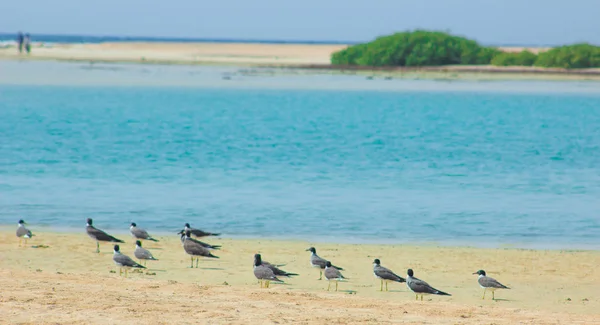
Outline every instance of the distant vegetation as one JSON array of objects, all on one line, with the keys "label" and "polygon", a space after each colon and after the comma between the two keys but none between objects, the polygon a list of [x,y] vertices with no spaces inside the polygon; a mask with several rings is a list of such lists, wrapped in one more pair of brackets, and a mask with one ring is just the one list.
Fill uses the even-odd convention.
[{"label": "distant vegetation", "polygon": [[600,47],[587,44],[579,44],[555,48],[537,55],[528,51],[513,53],[503,52],[495,48],[482,46],[475,41],[441,32],[434,32],[419,30],[411,32],[402,32],[387,36],[380,37],[371,42],[352,46],[332,54],[331,63],[335,65],[352,65],[382,67],[413,67],[451,65],[483,65],[510,66],[528,66],[570,68],[581,68],[600,67]]},{"label": "distant vegetation", "polygon": [[544,67],[571,68],[587,68],[600,67],[600,47],[583,43],[585,44],[578,44],[567,46],[558,47],[545,52],[540,53],[534,64],[535,66]]},{"label": "distant vegetation", "polygon": [[497,66],[532,66],[536,61],[538,57],[537,55],[529,51],[522,51],[517,53],[503,52],[496,55],[491,59],[491,64]]}]

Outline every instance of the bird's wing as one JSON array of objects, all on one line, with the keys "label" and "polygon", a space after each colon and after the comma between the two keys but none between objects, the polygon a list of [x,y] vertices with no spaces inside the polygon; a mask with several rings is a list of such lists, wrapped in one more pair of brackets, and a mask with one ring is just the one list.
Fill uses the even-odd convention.
[{"label": "bird's wing", "polygon": [[150,252],[150,251],[147,250],[143,248],[137,248],[134,252],[135,257],[139,259],[154,259],[154,258]]},{"label": "bird's wing", "polygon": [[496,288],[507,289],[509,288],[505,286],[493,278],[485,276],[483,276],[478,279],[479,284],[484,287],[487,288]]},{"label": "bird's wing", "polygon": [[275,275],[273,271],[269,268],[263,265],[261,265],[254,268],[254,273],[256,278],[261,280],[280,281]]},{"label": "bird's wing", "polygon": [[334,267],[329,267],[324,272],[327,279],[345,279],[345,277],[343,276],[339,270]]},{"label": "bird's wing", "polygon": [[136,238],[144,239],[148,239],[150,237],[146,230],[138,228],[135,228],[131,231]]},{"label": "bird's wing", "polygon": [[184,248],[187,253],[191,255],[217,258],[219,258],[213,255],[212,255],[210,251],[206,248],[199,244],[189,240],[190,239],[186,239],[184,243]]},{"label": "bird's wing", "polygon": [[16,233],[16,234],[18,237],[22,237],[28,234],[28,230],[24,227],[18,227]]},{"label": "bird's wing", "polygon": [[125,255],[121,254],[115,254],[113,258],[115,262],[119,263],[121,265],[131,267],[137,267],[144,268],[143,266],[139,264],[134,261],[129,257]]},{"label": "bird's wing", "polygon": [[88,226],[86,229],[87,233],[95,238],[99,241],[118,242],[123,243],[123,241],[116,238],[108,234],[103,231],[92,226]]},{"label": "bird's wing", "polygon": [[431,286],[426,282],[419,279],[413,277],[409,284],[409,288],[416,293],[424,293],[442,295],[451,295],[449,294],[434,288]]},{"label": "bird's wing", "polygon": [[326,268],[325,267],[327,263],[327,260],[324,259],[316,255],[311,255],[311,264],[316,265],[317,265],[322,268]]},{"label": "bird's wing", "polygon": [[390,270],[384,267],[381,267],[381,266],[374,269],[374,273],[379,277],[383,279],[392,281],[401,282],[407,281],[403,278],[399,276]]}]

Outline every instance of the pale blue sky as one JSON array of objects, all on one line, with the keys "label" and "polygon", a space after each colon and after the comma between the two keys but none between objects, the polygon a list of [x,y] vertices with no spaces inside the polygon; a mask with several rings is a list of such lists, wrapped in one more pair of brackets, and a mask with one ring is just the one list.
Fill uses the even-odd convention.
[{"label": "pale blue sky", "polygon": [[379,35],[415,28],[446,30],[472,38],[487,44],[504,44],[551,45],[584,41],[600,44],[600,0],[375,0],[367,1],[345,0],[306,0],[300,1],[278,0],[167,0],[106,0],[100,1],[66,0],[0,0],[0,32],[27,31],[32,33],[137,36],[293,40],[334,40],[367,41]]}]

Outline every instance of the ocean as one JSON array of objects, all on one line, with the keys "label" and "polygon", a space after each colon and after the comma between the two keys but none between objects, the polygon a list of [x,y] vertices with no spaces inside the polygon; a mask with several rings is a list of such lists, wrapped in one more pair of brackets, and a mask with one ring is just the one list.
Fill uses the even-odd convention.
[{"label": "ocean", "polygon": [[[397,81],[412,84],[402,91],[356,87],[351,90],[322,87],[295,87],[300,82],[326,84],[332,79],[357,85],[378,85],[359,76],[296,76],[245,77],[259,82],[252,87],[124,85],[105,83],[0,83],[0,224],[13,225],[22,217],[35,228],[83,230],[86,218],[91,217],[101,229],[126,232],[131,221],[153,233],[175,233],[186,221],[199,228],[232,237],[294,239],[358,243],[362,242],[552,248],[600,248],[600,92],[570,92],[559,83],[537,83],[535,92],[528,92],[526,83],[515,83],[507,90],[495,91],[495,82],[484,83],[486,91],[475,90],[483,83],[459,83],[460,91],[447,87],[445,82]],[[195,67],[217,82],[227,83],[212,68]],[[81,65],[50,63],[31,64],[81,68],[82,74],[93,73]],[[172,69],[123,65],[124,69]],[[291,77],[297,82],[286,87],[276,87]],[[116,76],[125,72],[99,70]],[[392,86],[394,81],[379,81]]]}]

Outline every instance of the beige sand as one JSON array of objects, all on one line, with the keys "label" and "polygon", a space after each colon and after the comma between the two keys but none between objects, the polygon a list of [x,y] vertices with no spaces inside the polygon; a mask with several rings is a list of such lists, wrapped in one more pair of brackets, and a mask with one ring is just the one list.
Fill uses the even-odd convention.
[{"label": "beige sand", "polygon": [[313,45],[291,44],[256,44],[234,43],[169,43],[147,42],[124,42],[120,43],[82,44],[58,44],[52,47],[35,47],[30,55],[19,55],[14,48],[0,49],[0,58],[19,58],[116,62],[142,62],[192,64],[237,64],[246,65],[259,64],[282,65],[317,64],[328,64],[332,53],[345,47],[345,45]]},{"label": "beige sand", "polygon": [[[265,240],[238,240],[211,238],[205,241],[223,245],[223,250],[215,252],[221,259],[201,262],[201,268],[192,269],[176,235],[159,238],[162,242],[144,244],[161,260],[150,264],[147,272],[130,274],[129,278],[119,277],[111,258],[111,244],[101,245],[102,254],[94,253],[95,243],[84,234],[40,232],[24,247],[19,248],[13,230],[2,229],[0,237],[0,323],[45,324],[99,324],[116,323],[139,324],[201,323],[222,324],[244,324],[250,321],[269,324],[287,323],[323,324],[327,321],[339,323],[462,324],[587,324],[600,323],[600,270],[600,252],[545,251],[508,249],[491,249],[332,244]],[[402,284],[391,284],[391,292],[379,292],[379,282],[373,277],[371,261],[379,257],[383,264],[401,274],[409,267],[420,277],[434,286],[452,293],[452,297],[429,296],[422,303]],[[272,285],[270,289],[260,289],[252,273],[252,257],[255,252],[261,252],[265,260],[275,263],[287,263],[284,269],[301,275],[287,281],[286,285]],[[320,255],[345,268],[349,282],[340,284],[340,292],[326,292],[327,282],[317,280],[319,271],[309,266],[306,248],[314,244]],[[513,289],[497,292],[498,301],[481,300],[482,291],[471,273],[481,268]],[[132,238],[122,234],[122,252],[131,255],[133,250]],[[49,248],[31,248],[36,245],[47,245]]]}]

